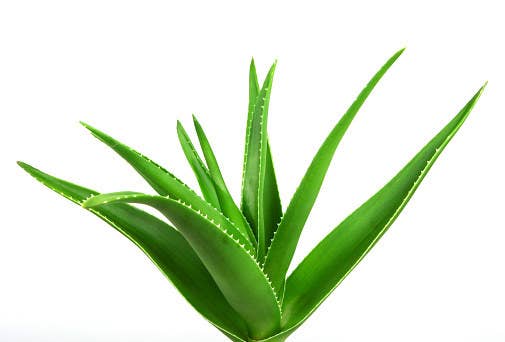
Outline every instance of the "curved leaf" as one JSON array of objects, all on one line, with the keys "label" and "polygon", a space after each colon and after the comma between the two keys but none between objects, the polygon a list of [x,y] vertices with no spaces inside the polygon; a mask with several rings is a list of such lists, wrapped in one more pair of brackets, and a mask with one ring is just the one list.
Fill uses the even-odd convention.
[{"label": "curved leaf", "polygon": [[[191,305],[204,317],[211,323],[228,336],[233,336],[242,340],[247,338],[247,329],[245,323],[227,301],[211,276],[196,254],[179,232],[169,225],[153,216],[132,206],[122,203],[88,209],[93,213],[113,227],[139,247],[171,282]],[[80,206],[86,199],[99,193],[51,176],[25,163],[17,162],[25,171],[49,188]]]},{"label": "curved leaf", "polygon": [[194,115],[193,118],[194,125],[205,160],[209,169],[210,176],[215,186],[223,214],[229,218],[245,236],[248,236],[255,246],[256,239],[252,230],[244,216],[234,201],[226,185],[221,173],[217,160],[203,129]]},{"label": "curved leaf", "polygon": [[229,231],[241,236],[246,240],[245,244],[250,248],[254,248],[247,236],[242,234],[235,225],[230,222],[228,218],[198,195],[186,185],[166,170],[146,157],[136,151],[98,130],[84,123],[82,123],[94,136],[111,148],[128,162],[159,194],[164,196],[168,195],[192,205],[195,209],[200,211],[216,222],[226,227]]},{"label": "curved leaf", "polygon": [[302,180],[293,197],[283,217],[271,243],[265,262],[265,271],[271,278],[275,288],[282,298],[285,276],[290,264],[304,225],[314,204],[335,151],[339,143],[361,106],[382,77],[402,53],[403,49],[393,55],[372,78],[351,106],[330,133],[318,151]]},{"label": "curved leaf", "polygon": [[283,327],[287,329],[301,324],[322,302],[359,262],[376,243],[398,216],[445,147],[456,133],[467,117],[480,95],[484,87],[482,87],[454,118],[393,178],[378,192],[348,217],[318,244],[287,279],[285,297],[283,304]]},{"label": "curved leaf", "polygon": [[216,208],[220,209],[218,197],[212,180],[208,170],[203,163],[198,154],[187,133],[179,121],[177,123],[177,132],[180,143],[184,153],[196,177],[203,195],[206,200]]},{"label": "curved leaf", "polygon": [[125,202],[145,204],[157,209],[173,223],[194,249],[232,307],[244,318],[249,328],[249,336],[255,339],[267,337],[278,331],[280,322],[280,309],[275,293],[257,261],[240,240],[240,237],[234,236],[207,217],[196,211],[189,205],[181,201],[164,197],[127,192],[98,195],[89,199],[83,203],[83,206],[92,207],[109,203]]}]

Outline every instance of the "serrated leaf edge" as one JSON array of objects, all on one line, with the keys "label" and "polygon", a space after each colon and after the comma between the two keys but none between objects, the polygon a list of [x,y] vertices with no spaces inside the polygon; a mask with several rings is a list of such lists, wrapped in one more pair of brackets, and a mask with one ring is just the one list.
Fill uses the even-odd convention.
[{"label": "serrated leaf edge", "polygon": [[[122,234],[126,237],[141,250],[146,257],[150,260],[163,275],[181,295],[188,304],[196,310],[201,317],[217,328],[238,339],[244,342],[247,342],[244,339],[227,330],[226,328],[222,327],[206,318],[195,306],[193,306],[182,292],[178,290],[171,280],[160,267],[156,261],[149,255],[145,249],[136,242],[133,238],[117,225],[111,221],[108,217],[102,214],[98,211],[92,208],[84,208],[103,220]],[[45,182],[39,177],[31,173],[28,174],[31,176],[43,185],[56,193],[61,196],[75,203],[80,205],[90,198],[99,195],[100,193],[95,194],[90,196],[84,200],[80,201],[73,197],[58,190],[52,186]],[[28,164],[22,163],[22,164],[30,166]]]},{"label": "serrated leaf edge", "polygon": [[[222,216],[230,225],[236,229],[239,233],[252,247],[252,243],[249,241],[248,237],[241,233],[237,226],[228,217],[218,210],[210,203],[202,197],[196,193],[193,189],[179,179],[170,172],[152,160],[141,153],[109,136],[112,140],[116,141],[116,145],[120,145],[141,158],[148,163],[159,169],[174,180],[182,185],[193,194],[207,204],[209,208],[215,212],[218,216]],[[98,140],[103,141],[100,137],[93,133],[92,129],[94,129],[93,127],[88,125],[85,123],[81,122],[82,125],[90,131],[92,135],[96,137]],[[104,144],[108,145],[105,141]],[[161,195],[159,196],[168,197]],[[104,134],[108,136],[105,132]],[[111,146],[112,150],[114,148]],[[175,199],[170,197],[169,197],[171,199]],[[87,128],[91,127],[91,129]]]},{"label": "serrated leaf edge", "polygon": [[[271,281],[268,276],[264,271],[261,265],[256,258],[254,254],[254,249],[247,249],[245,244],[241,243],[240,239],[235,237],[232,232],[230,232],[219,224],[214,221],[214,219],[210,218],[204,213],[197,209],[193,208],[192,205],[185,202],[180,199],[176,199],[169,196],[158,196],[169,200],[174,201],[182,205],[190,210],[206,221],[212,226],[222,233],[230,239],[246,253],[251,259],[265,279],[275,298],[279,311],[282,316],[282,310],[281,305],[276,292],[273,286]],[[119,195],[112,199],[104,201],[101,201],[99,205],[104,205],[118,201],[126,198],[130,198],[151,197],[156,198],[157,196],[139,193],[135,194],[132,194],[126,195]],[[91,196],[86,200],[88,200],[96,196]],[[83,201],[84,204],[87,201]]]}]

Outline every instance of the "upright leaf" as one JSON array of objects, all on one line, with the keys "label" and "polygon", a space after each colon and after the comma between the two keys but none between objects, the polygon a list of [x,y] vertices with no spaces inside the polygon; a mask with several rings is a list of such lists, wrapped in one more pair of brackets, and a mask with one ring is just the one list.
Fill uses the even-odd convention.
[{"label": "upright leaf", "polygon": [[212,180],[217,192],[217,196],[224,215],[230,219],[244,235],[248,236],[255,246],[255,237],[252,230],[244,216],[234,201],[226,185],[221,173],[217,160],[203,129],[199,123],[195,116],[193,116],[194,125],[204,157],[208,166],[211,179]]},{"label": "upright leaf", "polygon": [[282,218],[282,208],[274,168],[273,159],[271,153],[270,144],[267,140],[267,152],[265,170],[265,175],[263,197],[263,210],[265,238],[265,248],[268,249],[273,238],[276,230]]},{"label": "upright leaf", "polygon": [[318,244],[295,270],[287,280],[285,298],[283,305],[283,329],[289,329],[299,325],[310,315],[359,262],[376,243],[398,216],[445,147],[456,133],[467,117],[482,92],[483,86],[454,118],[393,178],[378,192],[348,217]]},{"label": "upright leaf", "polygon": [[[268,111],[273,75],[276,67],[275,63],[270,69],[252,108],[247,130],[246,147],[244,162],[243,189],[242,196],[242,208],[244,215],[247,219],[255,232],[258,243],[258,260],[262,260],[265,254],[267,242],[266,243],[265,222],[266,220],[264,207],[265,179],[267,160],[267,127]],[[250,89],[250,96],[253,96],[254,91]],[[249,82],[254,84],[254,79]],[[252,63],[251,68],[255,67]]]},{"label": "upright leaf", "polygon": [[[234,336],[243,340],[247,339],[247,329],[245,323],[228,303],[213,279],[197,255],[179,232],[169,225],[153,216],[123,202],[110,205],[87,209],[99,217],[137,245],[171,282],[191,305],[209,321],[228,336]],[[77,204],[81,205],[87,198],[99,193],[51,176],[25,163],[17,162],[25,171],[45,185],[59,194]],[[137,295],[142,296],[142,292]]]},{"label": "upright leaf", "polygon": [[82,204],[87,207],[93,207],[111,203],[124,202],[146,204],[158,210],[169,219],[181,233],[198,255],[230,304],[245,320],[249,328],[249,336],[254,339],[265,338],[278,331],[280,322],[280,312],[277,299],[268,279],[253,256],[239,240],[237,236],[230,235],[226,230],[194,209],[184,202],[161,196],[154,196],[136,193],[114,193],[94,196]]},{"label": "upright leaf", "polygon": [[206,200],[216,208],[220,209],[219,201],[214,184],[208,170],[203,163],[198,154],[187,133],[179,121],[177,123],[177,131],[179,140],[184,153],[196,177],[203,195]]},{"label": "upright leaf", "polygon": [[277,292],[282,294],[285,276],[290,264],[301,233],[307,219],[316,199],[325,176],[335,151],[339,143],[361,106],[382,77],[402,53],[403,49],[393,55],[372,78],[351,106],[330,133],[318,151],[296,191],[284,215],[271,244],[265,260],[265,271],[271,278]]},{"label": "upright leaf", "polygon": [[169,195],[173,198],[179,199],[189,204],[229,230],[241,236],[246,240],[246,245],[250,248],[254,247],[248,236],[244,234],[234,225],[219,211],[195,193],[195,192],[169,172],[143,155],[100,131],[86,124],[82,123],[95,137],[107,145],[127,161],[159,194],[165,196]]},{"label": "upright leaf", "polygon": [[[267,152],[265,169],[263,197],[264,225],[264,233],[265,247],[268,248],[282,216],[282,207],[277,184],[268,136],[267,131]],[[260,90],[254,60],[252,59],[250,64],[249,81],[249,97],[248,116],[246,132],[246,150],[244,156],[244,175],[242,193],[243,193],[242,202],[242,208],[246,196],[243,194],[251,190],[245,188],[246,166],[247,157],[250,134],[252,123],[253,110]]]}]

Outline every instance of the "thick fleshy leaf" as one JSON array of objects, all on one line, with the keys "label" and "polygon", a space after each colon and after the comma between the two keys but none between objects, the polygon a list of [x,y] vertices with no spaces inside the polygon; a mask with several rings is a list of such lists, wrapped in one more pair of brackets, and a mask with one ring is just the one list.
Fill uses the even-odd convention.
[{"label": "thick fleshy leaf", "polygon": [[265,218],[264,203],[265,173],[267,162],[267,132],[268,110],[273,78],[276,63],[270,69],[259,93],[256,99],[248,125],[244,163],[243,187],[242,198],[242,211],[255,232],[258,243],[258,260],[262,260],[266,251]]},{"label": "thick fleshy leaf", "polygon": [[[130,205],[122,203],[117,203],[88,210],[113,227],[139,247],[160,270],[174,285],[185,298],[196,310],[228,336],[234,336],[238,340],[247,340],[247,327],[235,310],[230,306],[213,279],[197,255],[179,232],[166,223],[151,215]],[[25,163],[17,162],[21,167],[32,176],[51,189],[75,203],[80,205],[88,198],[99,193],[51,176]]]},{"label": "thick fleshy leaf", "polygon": [[223,214],[231,220],[244,235],[248,236],[255,246],[256,242],[254,234],[246,219],[234,201],[225,183],[216,158],[205,133],[195,116],[193,116],[194,127],[195,127],[201,148],[209,170],[210,176],[216,189],[219,201]]},{"label": "thick fleshy leaf", "polygon": [[286,290],[283,305],[283,328],[289,329],[302,323],[321,303],[358,263],[376,243],[394,221],[407,203],[440,154],[463,123],[479,97],[483,89],[482,87],[454,118],[393,178],[378,192],[348,217],[319,243],[293,272],[286,282]]},{"label": "thick fleshy leaf", "polygon": [[289,329],[287,330],[283,330],[280,332],[276,334],[265,339],[259,340],[254,342],[283,342],[297,329]]},{"label": "thick fleshy leaf", "polygon": [[274,168],[273,159],[271,154],[270,143],[267,141],[267,155],[265,169],[265,175],[263,197],[263,213],[265,244],[267,251],[269,247],[283,215],[281,203]]},{"label": "thick fleshy leaf", "polygon": [[285,276],[295,251],[300,235],[316,199],[329,166],[337,146],[360,108],[379,81],[401,54],[403,49],[393,55],[372,78],[337,124],[330,133],[318,151],[296,191],[284,215],[271,243],[265,262],[265,270],[272,280],[275,288],[282,298]]},{"label": "thick fleshy leaf", "polygon": [[[264,180],[263,202],[264,232],[265,247],[268,248],[282,216],[282,207],[277,184],[269,141],[267,131],[267,151]],[[248,147],[250,135],[249,133],[252,125],[253,110],[260,90],[255,64],[253,58],[250,65],[249,80],[249,97],[248,116],[246,132],[246,148],[244,162],[244,179],[246,170],[245,162],[247,159]],[[245,179],[243,181],[243,193],[249,190],[244,189]],[[244,203],[244,196],[241,202]]]},{"label": "thick fleshy leaf", "polygon": [[249,336],[254,339],[265,338],[278,331],[280,322],[280,310],[276,295],[267,278],[254,257],[239,239],[207,217],[180,200],[175,200],[166,197],[127,192],[98,195],[89,199],[82,204],[87,207],[99,206],[109,203],[125,202],[145,204],[157,209],[171,221],[186,239],[198,255],[230,304],[245,320],[249,329]]},{"label": "thick fleshy leaf", "polygon": [[141,154],[104,133],[86,124],[82,123],[94,136],[111,148],[128,162],[160,195],[167,196],[178,199],[192,205],[194,209],[200,211],[230,231],[242,236],[241,239],[245,239],[247,247],[252,248],[253,246],[247,235],[244,235],[223,214],[199,196],[191,189],[176,177],[160,166]]},{"label": "thick fleshy leaf", "polygon": [[203,197],[216,208],[220,209],[219,201],[214,184],[208,170],[203,163],[198,154],[187,133],[179,121],[177,123],[177,132],[180,143],[184,153],[196,177],[200,187]]}]

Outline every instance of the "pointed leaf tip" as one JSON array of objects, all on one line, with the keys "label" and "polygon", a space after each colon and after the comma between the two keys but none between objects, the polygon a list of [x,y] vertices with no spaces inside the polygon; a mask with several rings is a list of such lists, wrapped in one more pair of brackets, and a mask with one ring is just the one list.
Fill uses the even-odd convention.
[{"label": "pointed leaf tip", "polygon": [[275,71],[277,64],[277,59],[275,59],[269,71],[269,73],[273,73]]},{"label": "pointed leaf tip", "polygon": [[194,126],[195,125],[199,125],[198,119],[197,118],[195,114],[192,114],[192,118]]},{"label": "pointed leaf tip", "polygon": [[486,87],[488,83],[487,79],[481,87],[479,91],[481,94],[483,91]]},{"label": "pointed leaf tip", "polygon": [[[191,205],[195,210],[199,210],[208,217],[218,223],[230,230],[240,235],[242,234],[236,227],[229,222],[223,214],[181,181],[161,166],[142,154],[125,145],[106,134],[96,129],[90,128],[92,134],[99,140],[103,142],[129,163],[160,195],[165,196],[180,200]],[[249,245],[249,241],[245,242]]]},{"label": "pointed leaf tip", "polygon": [[16,164],[23,169],[23,170],[31,175],[33,175],[35,168],[28,164],[22,161],[16,161]]},{"label": "pointed leaf tip", "polygon": [[254,234],[245,218],[231,196],[223,178],[217,160],[205,133],[202,127],[195,116],[193,116],[193,122],[203,154],[207,164],[210,176],[215,187],[222,213],[232,221],[244,235],[248,237],[251,242],[256,245]]},{"label": "pointed leaf tip", "polygon": [[[233,340],[242,342],[247,339],[247,328],[243,320],[230,305],[198,256],[186,240],[176,229],[153,216],[123,202],[94,208],[90,211],[110,225],[138,246],[171,282],[194,308],[222,332]],[[52,176],[41,171],[19,160],[18,165],[23,168],[38,181],[60,195],[79,205],[85,200],[98,193],[97,192]],[[142,295],[141,291],[137,294]]]},{"label": "pointed leaf tip", "polygon": [[291,200],[283,216],[268,250],[264,265],[266,272],[273,281],[275,289],[282,295],[284,281],[303,228],[313,207],[334,154],[340,142],[360,108],[378,83],[404,50],[400,50],[388,59],[370,80],[326,138],[311,163]]},{"label": "pointed leaf tip", "polygon": [[108,136],[104,134],[104,133],[90,125],[82,121],[79,121],[80,124],[85,128],[94,136],[99,140],[102,141],[104,141],[104,137],[107,136],[108,138]]},{"label": "pointed leaf tip", "polygon": [[32,166],[22,161],[17,161],[16,164],[20,167],[26,172],[29,174],[34,177],[38,170]]},{"label": "pointed leaf tip", "polygon": [[268,110],[273,79],[276,66],[276,61],[270,68],[266,77],[260,91],[256,71],[252,66],[250,70],[248,118],[247,123],[242,188],[242,212],[252,228],[258,243],[258,259],[261,263],[266,250],[267,243],[265,232],[265,206],[264,200],[266,175],[267,153],[268,145],[267,132]]},{"label": "pointed leaf tip", "polygon": [[91,127],[86,123],[83,121],[79,121],[79,124],[88,129]]},{"label": "pointed leaf tip", "polygon": [[209,174],[209,170],[204,164],[195,148],[182,124],[178,120],[177,127],[177,134],[184,154],[188,162],[194,173],[200,187],[203,196],[213,207],[219,210],[221,209],[218,196],[217,196],[215,187]]},{"label": "pointed leaf tip", "polygon": [[396,61],[403,53],[405,51],[406,47],[399,49],[392,57],[391,57],[389,61],[392,62]]},{"label": "pointed leaf tip", "polygon": [[35,175],[39,173],[40,173],[40,171],[34,167],[22,161],[17,161],[16,164],[20,167],[26,172],[32,176],[36,178]]},{"label": "pointed leaf tip", "polygon": [[284,326],[290,329],[294,329],[310,316],[314,311],[355,267],[377,242],[400,214],[419,186],[422,181],[446,146],[457,132],[474,106],[482,89],[481,87],[450,122],[415,155],[387,184],[343,221],[319,243],[295,269],[287,279],[283,307]]}]

